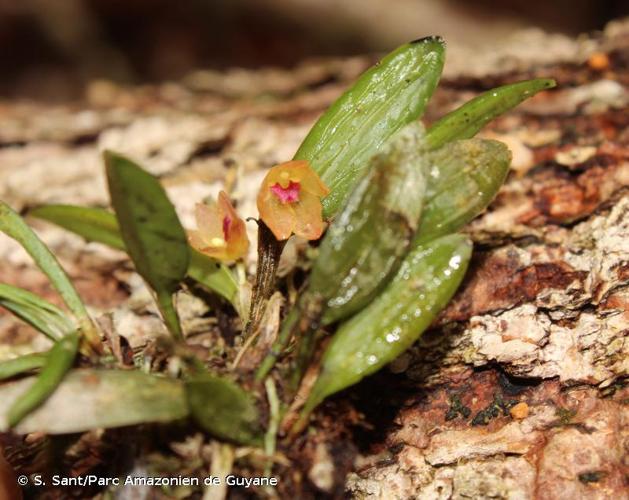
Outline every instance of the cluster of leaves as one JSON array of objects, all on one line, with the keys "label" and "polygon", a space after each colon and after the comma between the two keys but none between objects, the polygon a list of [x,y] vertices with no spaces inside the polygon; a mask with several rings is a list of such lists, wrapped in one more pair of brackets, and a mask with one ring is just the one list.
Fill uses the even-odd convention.
[{"label": "cluster of leaves", "polygon": [[[128,158],[106,151],[105,163],[113,211],[64,205],[38,207],[28,214],[56,224],[87,238],[127,252],[137,271],[150,287],[174,343],[173,352],[183,352],[181,377],[170,378],[163,375],[105,368],[106,353],[98,330],[60,264],[22,219],[5,204],[0,204],[0,229],[19,242],[48,276],[67,306],[68,313],[31,293],[9,285],[0,285],[0,304],[54,341],[51,349],[0,363],[0,381],[38,370],[38,375],[0,386],[0,428],[59,433],[192,417],[199,426],[220,439],[263,446],[271,452],[282,412],[273,381],[276,373],[287,381],[282,400],[288,407],[307,369],[318,374],[293,431],[302,429],[310,412],[328,396],[351,385],[384,366],[414,342],[454,294],[465,273],[473,247],[466,237],[455,233],[490,203],[506,176],[511,156],[505,146],[498,142],[471,138],[489,121],[539,91],[554,86],[554,81],[539,79],[492,89],[443,117],[426,130],[418,121],[440,78],[444,60],[444,43],[438,38],[427,38],[401,46],[365,73],[316,123],[291,162],[273,168],[265,178],[258,200],[261,217],[258,246],[259,263],[250,313],[241,306],[238,283],[225,261],[237,259],[247,251],[243,225],[224,193],[216,206],[198,209],[199,230],[187,236],[160,182]],[[173,298],[185,280],[193,280],[232,304],[246,324],[244,334],[251,342],[271,291],[283,242],[294,232],[316,240],[324,231],[324,221],[332,221],[320,244],[300,298],[287,315],[275,343],[253,377],[245,381],[213,373],[184,349],[185,342]],[[258,408],[262,381],[267,392],[271,417],[265,433]],[[74,400],[74,417],[63,408],[64,393],[82,394]],[[93,369],[73,369],[79,355],[89,360]],[[68,415],[64,420],[46,415]]]}]

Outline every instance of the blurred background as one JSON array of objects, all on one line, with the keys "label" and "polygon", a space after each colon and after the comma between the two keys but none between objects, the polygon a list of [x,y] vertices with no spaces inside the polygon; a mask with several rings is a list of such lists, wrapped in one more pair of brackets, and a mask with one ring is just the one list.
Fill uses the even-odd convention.
[{"label": "blurred background", "polygon": [[602,29],[608,20],[627,14],[629,2],[623,0],[428,0],[0,0],[0,98],[33,98],[51,101],[70,100],[81,96],[86,83],[95,79],[107,79],[122,83],[156,82],[180,78],[196,68],[209,68],[277,66],[289,67],[306,58],[335,55],[339,56],[388,50],[405,41],[432,34],[442,35],[448,43],[477,47],[498,43],[515,31],[532,27],[570,35]]}]

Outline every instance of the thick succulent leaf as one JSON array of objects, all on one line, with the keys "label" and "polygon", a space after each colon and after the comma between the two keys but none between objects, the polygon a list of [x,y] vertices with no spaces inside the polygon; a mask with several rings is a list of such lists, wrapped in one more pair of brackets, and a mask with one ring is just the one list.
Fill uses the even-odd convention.
[{"label": "thick succulent leaf", "polygon": [[[423,125],[414,122],[402,130],[370,160],[369,169],[353,190],[339,215],[335,218],[322,241],[309,278],[309,284],[293,311],[284,321],[279,336],[271,351],[281,352],[292,336],[300,343],[305,338],[314,334],[320,323],[329,324],[350,316],[370,303],[395,272],[401,260],[407,251],[420,219],[426,182],[423,143]],[[256,374],[259,380],[267,374],[274,362],[274,354],[269,354]]]},{"label": "thick succulent leaf", "polygon": [[[14,430],[19,433],[43,432],[50,434],[79,433],[94,429],[119,427],[154,422],[167,422],[188,417],[188,411],[183,385],[181,381],[135,371],[111,370],[77,369],[69,372],[57,389],[42,405],[27,416]],[[7,412],[17,399],[21,397],[33,383],[34,377],[0,385],[0,431],[8,430]]]},{"label": "thick succulent leaf", "polygon": [[179,320],[172,301],[172,295],[186,275],[190,259],[190,254],[186,234],[168,197],[157,179],[130,160],[112,152],[105,152],[105,159],[110,195],[125,246],[138,272],[155,291],[158,303],[166,324],[172,334],[179,339],[182,335]]},{"label": "thick succulent leaf", "polygon": [[[90,208],[68,205],[47,205],[32,209],[27,215],[48,221],[75,233],[90,241],[99,242],[120,250],[126,251],[115,215],[109,211],[99,208]],[[190,260],[187,273],[189,277],[228,300],[238,309],[240,306],[238,300],[238,285],[228,267],[209,257],[190,248]]]},{"label": "thick succulent leaf", "polygon": [[0,284],[0,305],[54,341],[71,332],[76,329],[72,322],[63,311],[56,306],[36,295],[30,292],[14,286],[6,284]]},{"label": "thick succulent leaf", "polygon": [[70,333],[57,341],[47,355],[42,370],[26,391],[15,400],[7,412],[7,419],[9,427],[14,427],[28,414],[43,403],[56,389],[67,372],[73,365],[79,346],[79,336],[75,333]]},{"label": "thick succulent leaf", "polygon": [[41,368],[45,365],[47,357],[47,353],[31,353],[9,360],[0,362],[0,381],[37,369]]},{"label": "thick succulent leaf", "polygon": [[319,248],[319,254],[313,265],[309,280],[308,294],[323,302],[323,323],[328,324],[350,316],[369,303],[396,270],[406,251],[420,219],[426,182],[423,149],[423,127],[419,124],[412,124],[399,133],[382,151],[371,159],[368,172],[351,193],[343,209],[331,225]]},{"label": "thick succulent leaf", "polygon": [[340,326],[327,347],[322,359],[321,371],[304,409],[304,414],[308,413],[326,397],[354,384],[366,376],[375,372],[393,360],[414,343],[455,293],[465,273],[471,255],[472,245],[463,235],[449,235],[415,248],[407,255],[395,277],[374,302]]},{"label": "thick succulent leaf", "polygon": [[514,107],[526,99],[541,91],[556,86],[555,81],[551,79],[533,79],[503,86],[489,90],[464,104],[460,107],[449,113],[436,122],[428,131],[426,138],[429,147],[436,149],[454,140],[471,138],[483,127],[493,119]]},{"label": "thick succulent leaf", "polygon": [[511,154],[506,145],[498,141],[477,139],[471,139],[452,142],[428,155],[428,161],[431,166],[428,175],[428,183],[423,214],[414,240],[415,244],[432,240],[440,236],[456,232],[480,213],[490,204],[505,180],[510,166]]},{"label": "thick succulent leaf", "polygon": [[23,247],[31,256],[40,269],[47,275],[51,283],[59,293],[67,306],[76,318],[82,334],[84,334],[92,346],[98,349],[100,345],[100,339],[97,331],[82,301],[68,277],[52,253],[23,220],[20,216],[4,203],[0,201],[0,229],[23,246]]},{"label": "thick succulent leaf", "polygon": [[191,415],[198,425],[210,433],[220,438],[244,444],[261,444],[263,436],[259,414],[251,395],[234,383],[228,380],[208,374],[197,375],[186,381],[186,392]]},{"label": "thick succulent leaf", "polygon": [[334,216],[341,207],[358,180],[363,177],[368,161],[397,130],[420,117],[439,80],[443,66],[445,45],[439,37],[430,37],[403,45],[386,56],[376,65],[365,72],[350,89],[345,92],[324,114],[313,127],[295,155],[295,159],[308,160],[331,192],[323,201],[323,213],[326,218]]}]

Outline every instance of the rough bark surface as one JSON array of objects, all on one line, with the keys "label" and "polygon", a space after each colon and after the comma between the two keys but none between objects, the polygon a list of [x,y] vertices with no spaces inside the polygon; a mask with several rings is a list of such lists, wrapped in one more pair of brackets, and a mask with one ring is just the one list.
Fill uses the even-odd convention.
[{"label": "rough bark surface", "polygon": [[[522,34],[490,53],[471,53],[464,48],[450,47],[444,78],[426,116],[430,121],[488,87],[536,76],[556,77],[559,89],[539,95],[490,125],[482,134],[505,141],[514,152],[513,172],[490,209],[466,229],[477,243],[474,260],[462,289],[431,331],[386,371],[327,403],[316,418],[322,432],[299,444],[305,484],[332,495],[345,491],[358,498],[501,498],[524,499],[627,498],[628,396],[624,383],[629,362],[629,117],[627,113],[629,73],[629,22],[617,22],[600,35],[576,41],[534,32]],[[305,62],[293,71],[267,70],[196,73],[182,82],[136,88],[122,88],[106,82],[95,82],[87,89],[85,102],[53,107],[42,103],[0,103],[0,197],[17,209],[50,202],[100,206],[108,204],[100,152],[107,147],[132,156],[162,179],[185,224],[191,227],[194,203],[226,187],[245,216],[256,216],[255,195],[266,168],[290,158],[316,117],[373,59],[367,58]],[[58,255],[97,316],[102,314],[134,350],[142,348],[164,328],[151,311],[150,296],[121,253],[87,243],[51,226],[33,222],[42,237]],[[0,279],[56,299],[26,255],[10,240],[0,235]],[[183,297],[181,306],[184,326],[192,342],[203,346],[216,337],[217,319],[207,315],[204,305]],[[4,313],[0,318],[0,355],[45,346],[45,341]],[[289,245],[282,264],[284,273],[295,264],[295,245]]]}]

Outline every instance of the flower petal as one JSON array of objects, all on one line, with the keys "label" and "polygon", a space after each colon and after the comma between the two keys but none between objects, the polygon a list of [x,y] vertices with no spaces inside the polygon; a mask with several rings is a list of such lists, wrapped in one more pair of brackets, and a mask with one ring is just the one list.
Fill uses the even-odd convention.
[{"label": "flower petal", "polygon": [[297,235],[309,240],[315,240],[320,238],[326,225],[322,218],[322,205],[319,197],[308,192],[304,192],[299,203],[293,205],[295,212],[295,222],[294,233]]},{"label": "flower petal", "polygon": [[201,236],[200,231],[196,230],[188,230],[187,232],[189,244],[194,248],[199,251],[200,251],[207,246],[206,242],[204,240]]},{"label": "flower petal", "polygon": [[207,205],[203,204],[197,204],[195,214],[199,230],[188,232],[189,242],[196,250],[214,258],[225,261],[237,260],[247,253],[249,246],[249,242],[244,221],[237,214],[225,192],[220,191],[217,203]]},{"label": "flower petal", "polygon": [[218,237],[223,238],[222,225],[222,218],[219,207],[216,203],[212,202],[211,204],[197,203],[195,207],[195,217],[200,238],[203,240],[206,246],[210,243],[212,239]]},{"label": "flower petal", "polygon": [[261,219],[271,230],[278,240],[285,240],[289,238],[293,231],[295,223],[295,214],[293,206],[298,204],[282,204],[268,188],[266,190],[263,186],[257,198],[257,204]]},{"label": "flower petal", "polygon": [[303,191],[307,191],[316,196],[321,197],[327,196],[330,191],[317,174],[310,166],[308,162],[302,162],[306,165],[296,167],[294,170],[300,176],[301,187]]}]

